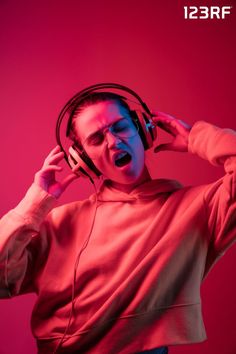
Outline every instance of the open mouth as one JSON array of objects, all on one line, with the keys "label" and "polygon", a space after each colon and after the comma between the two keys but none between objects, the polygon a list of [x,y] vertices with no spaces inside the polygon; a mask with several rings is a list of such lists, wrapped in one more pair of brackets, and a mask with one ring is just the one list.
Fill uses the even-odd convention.
[{"label": "open mouth", "polygon": [[117,156],[115,159],[115,165],[118,167],[122,167],[128,164],[131,160],[131,155],[127,152],[123,152],[118,155]]}]

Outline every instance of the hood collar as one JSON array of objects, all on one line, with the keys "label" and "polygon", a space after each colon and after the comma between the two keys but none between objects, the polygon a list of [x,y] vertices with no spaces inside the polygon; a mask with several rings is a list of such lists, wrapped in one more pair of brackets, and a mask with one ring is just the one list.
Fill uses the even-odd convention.
[{"label": "hood collar", "polygon": [[126,202],[132,201],[148,199],[156,198],[159,194],[166,193],[174,192],[182,187],[180,183],[174,180],[160,179],[154,179],[156,180],[151,180],[143,183],[134,188],[130,193],[126,193],[115,188],[111,184],[110,180],[105,180],[101,186],[98,192],[98,200],[101,201],[128,201]]}]

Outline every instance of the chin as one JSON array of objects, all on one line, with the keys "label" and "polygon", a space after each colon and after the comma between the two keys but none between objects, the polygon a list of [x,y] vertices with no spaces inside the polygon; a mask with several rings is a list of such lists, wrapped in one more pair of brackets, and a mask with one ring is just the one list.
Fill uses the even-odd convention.
[{"label": "chin", "polygon": [[138,172],[136,171],[132,173],[132,171],[129,172],[131,173],[116,173],[114,176],[106,177],[113,182],[125,185],[131,185],[135,184],[140,181],[141,181],[143,176],[144,176],[144,169]]}]

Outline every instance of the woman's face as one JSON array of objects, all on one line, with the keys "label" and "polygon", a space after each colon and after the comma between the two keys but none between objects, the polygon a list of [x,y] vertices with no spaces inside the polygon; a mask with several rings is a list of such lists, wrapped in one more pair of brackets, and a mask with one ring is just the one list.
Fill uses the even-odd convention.
[{"label": "woman's face", "polygon": [[[102,101],[84,108],[79,114],[75,123],[75,130],[82,145],[87,153],[101,173],[107,178],[112,181],[123,184],[131,184],[135,183],[143,177],[145,165],[144,160],[144,148],[138,132],[135,131],[134,125],[127,110],[117,102],[112,101]],[[123,129],[122,126],[129,124],[135,132],[128,137],[123,137],[119,136],[119,132]]]}]

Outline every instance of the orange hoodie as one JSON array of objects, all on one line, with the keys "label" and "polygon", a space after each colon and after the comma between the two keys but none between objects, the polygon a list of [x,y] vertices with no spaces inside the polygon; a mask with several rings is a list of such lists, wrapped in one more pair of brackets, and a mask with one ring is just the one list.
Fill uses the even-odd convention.
[{"label": "orange hoodie", "polygon": [[197,122],[192,128],[189,139],[189,151],[193,152],[215,164],[224,164],[226,173],[224,177],[212,184],[194,187],[182,187],[177,182],[159,179],[147,182],[137,187],[129,194],[118,191],[105,182],[99,191],[97,198],[93,194],[87,201],[75,202],[55,208],[49,213],[56,203],[54,198],[33,184],[19,205],[3,217],[0,224],[0,297],[6,297],[28,292],[36,292],[38,296],[32,315],[32,329],[38,343],[39,353],[47,354],[54,351],[64,332],[70,318],[73,277],[76,268],[75,293],[71,323],[64,339],[60,353],[129,354],[162,346],[204,341],[206,337],[201,310],[200,285],[209,270],[236,238],[235,168],[236,162],[236,133],[228,129],[221,129],[204,122]]}]

